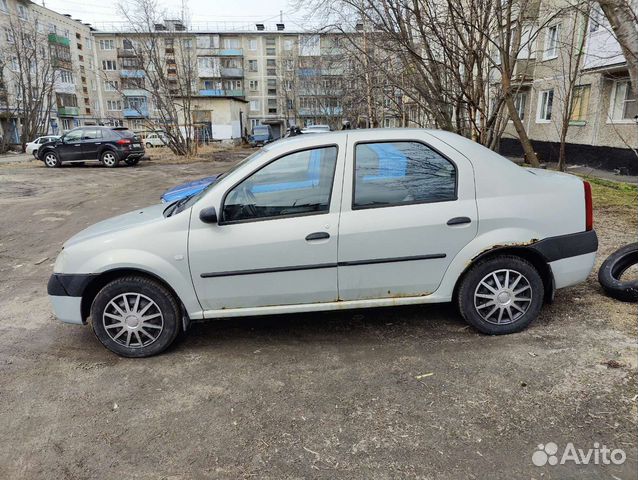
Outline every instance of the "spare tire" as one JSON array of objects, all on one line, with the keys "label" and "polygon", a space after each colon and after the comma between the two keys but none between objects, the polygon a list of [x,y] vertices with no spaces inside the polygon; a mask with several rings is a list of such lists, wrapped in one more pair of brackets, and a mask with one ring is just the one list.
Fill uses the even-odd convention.
[{"label": "spare tire", "polygon": [[604,261],[599,270],[598,275],[598,280],[607,294],[612,297],[623,301],[632,302],[638,302],[638,280],[629,280],[623,281],[621,278],[625,271],[633,265],[638,264],[638,243],[633,243],[621,248],[613,253]]}]

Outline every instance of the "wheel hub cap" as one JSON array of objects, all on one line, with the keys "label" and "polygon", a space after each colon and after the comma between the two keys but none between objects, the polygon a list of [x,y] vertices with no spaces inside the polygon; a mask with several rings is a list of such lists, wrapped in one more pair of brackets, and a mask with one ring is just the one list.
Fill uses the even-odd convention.
[{"label": "wheel hub cap", "polygon": [[502,269],[487,274],[479,283],[474,293],[474,305],[476,310],[483,319],[491,324],[507,324],[515,322],[527,312],[532,301],[532,291],[530,281],[522,274],[514,270]]},{"label": "wheel hub cap", "polygon": [[104,310],[102,318],[103,326],[112,341],[129,348],[142,348],[154,343],[160,336],[163,330],[163,315],[158,305],[150,298],[141,294],[132,292],[119,295],[115,297],[109,302]]}]

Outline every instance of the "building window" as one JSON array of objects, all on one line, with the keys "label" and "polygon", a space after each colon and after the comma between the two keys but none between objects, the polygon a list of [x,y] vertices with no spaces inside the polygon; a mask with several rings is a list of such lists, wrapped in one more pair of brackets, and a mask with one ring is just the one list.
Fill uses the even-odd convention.
[{"label": "building window", "polygon": [[248,63],[248,68],[249,72],[258,72],[258,61],[256,60],[249,60]]},{"label": "building window", "polygon": [[248,40],[249,50],[254,51],[258,50],[257,49],[257,39],[250,39]]},{"label": "building window", "polygon": [[259,120],[257,119],[252,119],[250,120],[251,124],[251,129],[259,125],[260,125]]},{"label": "building window", "polygon": [[259,111],[260,109],[260,101],[258,100],[250,100],[250,111]]},{"label": "building window", "polygon": [[515,95],[514,100],[516,110],[520,119],[520,120],[524,120],[525,116],[525,109],[527,101],[527,93],[519,93]]},{"label": "building window", "polygon": [[537,120],[539,122],[547,122],[551,121],[552,115],[552,110],[554,94],[554,90],[552,88],[551,90],[541,91],[539,97],[538,113]]},{"label": "building window", "polygon": [[104,91],[117,91],[118,89],[118,82],[116,81],[105,81],[104,86]]},{"label": "building window", "polygon": [[227,38],[223,39],[223,45],[225,49],[237,49],[241,48],[240,39],[236,38]]},{"label": "building window", "polygon": [[100,50],[114,50],[115,48],[115,41],[111,39],[112,40],[107,40],[101,39],[100,41],[99,39],[99,44]]},{"label": "building window", "polygon": [[192,39],[184,39],[183,38],[182,43],[183,48],[187,49],[191,49],[192,47]]},{"label": "building window", "polygon": [[252,91],[257,91],[259,87],[259,82],[256,80],[250,80],[249,83],[249,89]]},{"label": "building window", "polygon": [[122,109],[121,106],[121,101],[119,100],[107,100],[107,110],[110,111],[119,111]]},{"label": "building window", "polygon": [[5,27],[5,38],[7,42],[8,43],[12,44],[15,43],[15,39],[13,33],[10,29]]},{"label": "building window", "polygon": [[630,81],[625,80],[615,82],[613,93],[613,99],[610,116],[612,121],[635,120],[638,115],[638,103],[636,99],[632,94]]},{"label": "building window", "polygon": [[19,18],[23,20],[27,20],[28,18],[28,10],[26,6],[21,4],[18,4],[17,6],[17,10]]},{"label": "building window", "polygon": [[116,60],[103,60],[102,62],[102,66],[103,70],[108,71],[112,71],[117,70]]},{"label": "building window", "polygon": [[575,86],[572,96],[572,101],[570,121],[575,122],[583,122],[587,120],[588,107],[590,95],[590,85]]},{"label": "building window", "polygon": [[289,51],[293,49],[293,40],[289,39],[285,39],[287,40],[284,40],[284,50],[285,50]]},{"label": "building window", "polygon": [[545,49],[543,57],[544,60],[552,59],[558,57],[558,47],[560,36],[560,24],[556,24],[548,28],[545,41]]},{"label": "building window", "polygon": [[272,68],[276,67],[276,60],[274,59],[268,59],[267,62],[267,67]]},{"label": "building window", "polygon": [[276,54],[276,49],[271,47],[272,48],[266,48],[266,55],[269,56],[275,56]]},{"label": "building window", "polygon": [[74,83],[73,73],[71,71],[65,70],[60,70],[60,82],[63,83]]}]

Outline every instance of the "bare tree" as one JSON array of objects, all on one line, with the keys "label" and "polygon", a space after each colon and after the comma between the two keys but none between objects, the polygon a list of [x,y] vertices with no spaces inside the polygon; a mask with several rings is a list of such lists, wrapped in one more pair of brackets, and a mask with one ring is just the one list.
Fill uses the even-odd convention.
[{"label": "bare tree", "polygon": [[[30,20],[13,16],[9,16],[6,28],[7,42],[2,50],[2,81],[15,87],[13,92],[7,92],[4,108],[6,116],[18,119],[20,124],[19,141],[22,151],[25,151],[26,143],[47,132],[54,98],[54,85],[65,65],[71,72],[71,60],[68,39],[56,36],[57,42],[51,42],[50,52],[46,47],[49,43],[41,21],[37,17]],[[4,145],[9,141],[6,130],[3,140]]]},{"label": "bare tree", "polygon": [[601,8],[609,22],[614,33],[621,47],[624,56],[627,62],[632,87],[632,91],[635,97],[638,98],[638,3],[634,0],[598,0]]},{"label": "bare tree", "polygon": [[143,83],[138,84],[147,94],[145,103],[132,103],[124,97],[125,107],[138,110],[143,121],[148,128],[162,130],[167,136],[171,150],[177,155],[190,155],[195,153],[197,147],[193,105],[193,100],[197,91],[197,67],[195,51],[195,37],[186,31],[186,19],[182,18],[173,25],[164,25],[166,15],[155,0],[132,0],[126,4],[121,3],[119,8],[131,24],[129,49],[133,56],[138,59],[140,68],[144,73]]}]

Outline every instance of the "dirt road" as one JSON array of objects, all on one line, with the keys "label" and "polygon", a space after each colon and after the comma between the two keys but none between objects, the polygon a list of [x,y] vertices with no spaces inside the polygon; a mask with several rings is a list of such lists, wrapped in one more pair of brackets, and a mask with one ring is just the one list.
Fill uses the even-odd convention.
[{"label": "dirt road", "polygon": [[[605,298],[593,275],[586,284],[559,292],[554,304],[545,308],[540,319],[522,334],[488,338],[467,327],[449,305],[238,319],[196,325],[176,347],[160,357],[138,360],[121,359],[101,347],[89,327],[65,325],[52,318],[46,295],[46,283],[62,241],[93,222],[155,202],[166,187],[228,168],[229,161],[174,165],[143,163],[137,168],[69,167],[51,170],[34,163],[0,166],[0,479],[54,479],[355,478],[502,479],[525,478],[636,478],[636,307]],[[627,453],[623,465],[533,465],[532,453],[549,442],[557,443],[560,455],[569,441],[582,450],[594,448],[594,442]],[[596,209],[602,256],[635,238],[636,220],[621,209]],[[613,359],[620,368],[604,365]]]}]

